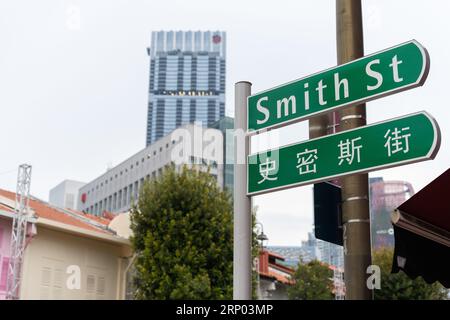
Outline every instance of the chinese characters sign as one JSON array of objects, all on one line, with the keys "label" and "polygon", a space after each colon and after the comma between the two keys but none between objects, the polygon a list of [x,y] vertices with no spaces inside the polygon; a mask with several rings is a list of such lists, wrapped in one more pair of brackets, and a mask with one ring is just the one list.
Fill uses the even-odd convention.
[{"label": "chinese characters sign", "polygon": [[438,151],[440,144],[440,134],[438,126],[434,119],[427,113],[423,111],[418,113],[363,127],[290,145],[271,151],[250,155],[248,159],[248,194],[254,195],[279,189],[326,181],[340,176],[377,170],[400,165],[426,160],[433,159]]},{"label": "chinese characters sign", "polygon": [[278,127],[302,120],[340,108],[361,103],[423,85],[428,74],[429,64],[429,58],[425,49],[417,41],[413,40],[397,46],[306,77],[253,95],[248,98],[248,118],[247,131],[251,131]]}]

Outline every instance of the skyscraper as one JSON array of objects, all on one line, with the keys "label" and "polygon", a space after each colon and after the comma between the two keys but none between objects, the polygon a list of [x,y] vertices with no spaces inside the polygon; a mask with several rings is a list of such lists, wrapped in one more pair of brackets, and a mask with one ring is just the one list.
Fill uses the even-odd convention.
[{"label": "skyscraper", "polygon": [[372,249],[378,249],[384,247],[389,247],[393,248],[395,243],[393,226],[391,220],[391,214],[395,208],[396,208],[409,198],[414,195],[414,189],[410,183],[403,181],[385,181],[380,177],[370,178],[369,184],[370,186],[370,200]]},{"label": "skyscraper", "polygon": [[151,46],[148,50],[150,58],[150,74],[148,111],[146,141],[147,146],[181,125],[201,120],[203,126],[208,126],[221,118],[225,115],[225,65],[226,37],[225,32],[217,31],[186,31],[161,31],[152,33]]}]

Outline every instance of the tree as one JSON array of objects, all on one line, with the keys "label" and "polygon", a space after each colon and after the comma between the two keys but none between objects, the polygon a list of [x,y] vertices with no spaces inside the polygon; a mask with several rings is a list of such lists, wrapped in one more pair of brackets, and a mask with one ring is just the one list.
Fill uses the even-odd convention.
[{"label": "tree", "polygon": [[288,288],[288,295],[289,299],[300,300],[330,300],[334,298],[332,291],[333,289],[333,280],[332,282],[333,273],[326,264],[322,263],[317,260],[313,260],[307,263],[304,263],[301,258],[297,268],[293,276],[294,284]]},{"label": "tree", "polygon": [[227,193],[221,191],[215,179],[208,173],[183,167],[180,174],[172,167],[166,169],[162,177],[145,183],[141,191],[138,202],[131,211],[131,227],[133,231],[132,244],[137,255],[136,268],[136,299],[232,299],[232,268],[233,260],[232,215],[231,201]]},{"label": "tree", "polygon": [[388,248],[383,248],[373,252],[373,263],[381,268],[381,289],[374,290],[374,295],[376,300],[438,300],[445,299],[446,295],[446,291],[439,283],[427,284],[423,278],[421,277],[414,279],[409,278],[406,274],[401,271],[399,273],[391,274],[392,261],[393,257],[393,250]]}]

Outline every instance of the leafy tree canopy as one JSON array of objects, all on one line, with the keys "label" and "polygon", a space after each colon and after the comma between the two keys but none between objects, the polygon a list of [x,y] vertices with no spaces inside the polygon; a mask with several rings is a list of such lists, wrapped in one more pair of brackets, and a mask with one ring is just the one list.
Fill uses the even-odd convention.
[{"label": "leafy tree canopy", "polygon": [[134,233],[132,240],[135,251],[138,255],[135,266],[137,272],[136,287],[136,298],[141,299],[232,299],[232,274],[233,252],[232,227],[232,208],[229,196],[218,187],[216,179],[206,172],[184,168],[179,173],[174,167],[166,169],[160,178],[146,182],[141,190],[138,202],[131,211],[131,226]]},{"label": "leafy tree canopy", "polygon": [[391,274],[392,261],[393,257],[393,249],[387,248],[383,248],[373,252],[373,264],[380,266],[381,276],[381,289],[377,290],[374,290],[375,300],[436,300],[445,299],[447,294],[445,289],[438,283],[429,284],[421,277],[414,279],[409,278],[406,274],[401,271],[399,273]]},{"label": "leafy tree canopy", "polygon": [[300,259],[297,269],[294,274],[293,278],[296,283],[288,288],[288,295],[289,299],[300,300],[330,300],[334,298],[334,294],[332,293],[333,287],[333,280],[332,282],[333,272],[329,268],[327,264],[322,263],[317,260],[313,260],[307,263],[305,263]]}]

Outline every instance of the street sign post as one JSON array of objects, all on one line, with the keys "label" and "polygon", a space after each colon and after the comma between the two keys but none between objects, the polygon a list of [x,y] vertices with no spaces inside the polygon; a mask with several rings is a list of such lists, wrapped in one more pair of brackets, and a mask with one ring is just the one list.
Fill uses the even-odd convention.
[{"label": "street sign post", "polygon": [[269,151],[248,155],[247,186],[247,195],[254,195],[282,189],[330,180],[341,176],[372,171],[427,160],[435,158],[440,146],[440,131],[437,123],[427,112],[424,111],[330,135],[293,144]]},{"label": "street sign post", "polygon": [[399,45],[297,80],[279,86],[248,97],[248,107],[247,130],[249,134],[258,132],[264,129],[271,129],[306,119],[341,108],[360,104],[378,98],[423,85],[427,77],[429,68],[429,57],[426,49],[414,40]]}]

